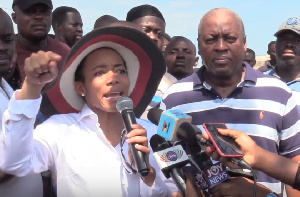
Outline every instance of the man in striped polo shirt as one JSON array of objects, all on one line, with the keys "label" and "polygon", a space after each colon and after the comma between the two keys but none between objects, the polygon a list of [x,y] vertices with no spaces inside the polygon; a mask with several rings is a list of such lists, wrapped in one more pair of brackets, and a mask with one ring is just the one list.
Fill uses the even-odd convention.
[{"label": "man in striped polo shirt", "polygon": [[[210,11],[204,15],[200,22],[198,32],[198,42],[199,54],[202,57],[203,65],[198,72],[173,84],[168,90],[161,105],[161,109],[178,109],[192,116],[192,123],[199,126],[202,130],[202,124],[210,122],[221,123],[226,123],[229,128],[244,131],[250,135],[259,146],[270,151],[298,161],[300,160],[300,122],[295,99],[287,85],[278,79],[271,77],[253,69],[249,64],[243,62],[247,46],[243,22],[237,14],[226,8],[218,8]],[[253,196],[253,181],[242,177],[235,177],[215,187],[212,191],[213,196]],[[257,189],[257,196],[266,196],[274,192],[281,196],[283,189],[282,183],[259,171],[257,179],[259,183]],[[287,188],[287,192],[288,196],[300,196],[299,194],[293,194],[291,188]]]},{"label": "man in striped polo shirt", "polygon": [[275,46],[276,50],[277,63],[274,69],[266,72],[268,74],[277,77],[286,82],[293,92],[294,96],[295,95],[298,107],[298,111],[300,112],[300,19],[294,17],[290,18],[281,25],[278,31],[273,35],[277,37]]}]

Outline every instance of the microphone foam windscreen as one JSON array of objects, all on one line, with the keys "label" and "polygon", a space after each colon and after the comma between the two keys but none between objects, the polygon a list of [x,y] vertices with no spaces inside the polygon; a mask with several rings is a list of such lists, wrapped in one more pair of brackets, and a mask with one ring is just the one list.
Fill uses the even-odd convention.
[{"label": "microphone foam windscreen", "polygon": [[119,112],[121,112],[126,109],[133,109],[133,101],[128,97],[121,97],[117,102],[116,107]]},{"label": "microphone foam windscreen", "polygon": [[151,108],[148,113],[147,116],[148,120],[150,120],[153,124],[158,125],[161,117],[161,115],[163,111],[164,110],[162,110],[158,108],[154,107],[155,108]]}]

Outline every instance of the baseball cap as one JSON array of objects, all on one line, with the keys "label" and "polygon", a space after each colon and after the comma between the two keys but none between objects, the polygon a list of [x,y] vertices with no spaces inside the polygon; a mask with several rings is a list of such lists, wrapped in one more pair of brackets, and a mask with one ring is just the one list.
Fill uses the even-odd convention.
[{"label": "baseball cap", "polygon": [[285,31],[289,30],[294,32],[300,35],[300,19],[295,17],[293,17],[288,19],[280,26],[279,30],[273,35],[276,37],[281,33],[284,31]]},{"label": "baseball cap", "polygon": [[53,8],[52,1],[50,0],[14,0],[12,6],[12,7],[16,5],[23,11],[27,9],[33,5],[37,4],[39,3],[44,4],[50,8],[52,9]]}]

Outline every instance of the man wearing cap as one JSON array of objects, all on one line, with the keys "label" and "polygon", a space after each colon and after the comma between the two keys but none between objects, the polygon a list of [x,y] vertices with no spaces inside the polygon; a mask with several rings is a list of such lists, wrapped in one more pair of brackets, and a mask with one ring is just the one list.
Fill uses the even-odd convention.
[{"label": "man wearing cap", "polygon": [[155,7],[154,6],[145,4],[146,5],[142,5],[132,8],[127,14],[126,21],[132,22],[141,25],[147,34],[157,45],[162,50],[165,31],[165,27],[166,25],[165,20],[161,12]]},{"label": "man wearing cap", "polygon": [[[127,13],[126,21],[132,22],[141,26],[149,37],[155,42],[160,50],[164,50],[163,49],[165,30],[166,25],[165,20],[161,12],[155,7],[151,5],[144,4],[133,8]],[[147,112],[150,108],[159,106],[162,99],[162,95],[166,92],[167,88],[175,82],[177,81],[175,77],[168,73],[165,73],[160,83],[156,93],[146,111],[142,116],[142,118],[147,119]]]},{"label": "man wearing cap", "polygon": [[[49,31],[51,26],[52,16],[52,8],[53,8],[51,0],[14,0],[12,6],[14,12],[12,15],[13,20],[17,25],[18,33],[16,36],[17,64],[20,69],[21,77],[23,81],[25,79],[24,66],[25,59],[33,53],[40,51],[51,51],[58,54],[63,57],[58,63],[59,70],[61,70],[64,61],[70,49],[67,45],[48,36]],[[59,102],[54,92],[52,95],[51,93],[51,88],[55,85],[55,81],[46,85],[43,90],[43,97],[41,109],[40,108],[41,112],[37,118],[40,123],[49,117],[54,114],[61,113],[65,113],[65,111],[57,106]],[[39,72],[49,72],[45,70]],[[52,96],[49,96],[50,93]]]},{"label": "man wearing cap", "polygon": [[[12,96],[13,90],[4,78],[10,70],[16,58],[15,43],[15,36],[12,22],[8,14],[0,8],[0,119],[2,119],[4,111],[8,108],[8,104],[9,100]],[[14,197],[18,196],[31,197],[42,197],[43,193],[42,182],[42,178],[40,174],[34,174],[26,176],[20,177],[11,176],[4,173],[0,170],[0,197]],[[0,124],[0,136],[2,132],[2,124]],[[0,146],[2,146],[1,142]]]},{"label": "man wearing cap", "polygon": [[300,113],[300,19],[294,17],[290,18],[281,25],[278,31],[273,35],[277,37],[275,47],[276,45],[276,51],[277,63],[275,68],[267,72],[267,74],[277,77],[286,82],[293,92],[297,99],[298,110]]},{"label": "man wearing cap", "polygon": [[17,63],[20,69],[22,79],[23,81],[25,77],[24,68],[24,60],[28,57],[34,52],[41,50],[46,51],[52,51],[59,54],[63,57],[59,64],[59,68],[61,68],[63,62],[70,49],[67,45],[55,40],[48,36],[49,31],[51,26],[52,16],[52,10],[53,6],[51,0],[14,0],[12,6],[14,13],[12,13],[12,17],[13,21],[17,24],[18,33],[16,37],[17,57]]},{"label": "man wearing cap", "polygon": [[[58,64],[59,71],[61,69],[64,61],[70,50],[70,49],[67,45],[48,36],[49,31],[51,26],[53,5],[51,0],[14,0],[12,6],[14,13],[12,13],[12,18],[15,24],[17,25],[18,33],[16,36],[17,66],[19,67],[21,76],[21,80],[24,81],[25,77],[24,68],[25,59],[29,57],[33,53],[40,51],[50,51],[54,52],[58,54],[62,57]],[[56,92],[52,92],[51,88],[55,85],[55,80],[54,82],[46,84],[43,90],[43,97],[41,106],[39,114],[38,113],[36,124],[42,122],[51,116],[51,115],[64,112],[61,107],[60,110],[57,106],[60,102],[57,98]],[[39,72],[47,73],[47,70],[40,70]],[[51,97],[47,95],[51,93]]]}]

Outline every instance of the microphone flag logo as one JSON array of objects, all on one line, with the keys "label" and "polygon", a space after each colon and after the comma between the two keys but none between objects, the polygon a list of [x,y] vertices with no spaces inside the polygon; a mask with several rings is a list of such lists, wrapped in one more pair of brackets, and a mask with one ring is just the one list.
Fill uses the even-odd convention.
[{"label": "microphone flag logo", "polygon": [[175,166],[179,164],[184,164],[188,163],[189,159],[181,145],[177,145],[166,149],[152,153],[157,163],[162,170],[170,167],[171,166]]},{"label": "microphone flag logo", "polygon": [[165,162],[176,161],[176,160],[181,158],[184,152],[183,151],[178,149],[174,149],[174,150],[166,152],[165,154],[164,152],[160,158],[161,160]]},{"label": "microphone flag logo", "polygon": [[167,132],[168,133],[169,128],[170,124],[169,122],[168,124],[166,120],[164,120],[164,122],[162,130],[163,132]]},{"label": "microphone flag logo", "polygon": [[190,123],[192,119],[190,115],[185,114],[179,110],[174,110],[176,109],[172,110],[163,111],[161,115],[157,130],[157,134],[163,137],[168,140],[173,141],[177,141],[176,132],[179,126],[184,122],[188,122]]}]

